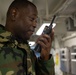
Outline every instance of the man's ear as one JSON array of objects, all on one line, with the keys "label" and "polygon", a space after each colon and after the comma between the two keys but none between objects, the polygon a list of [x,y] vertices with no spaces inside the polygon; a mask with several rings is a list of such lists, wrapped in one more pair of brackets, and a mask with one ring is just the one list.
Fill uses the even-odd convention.
[{"label": "man's ear", "polygon": [[11,18],[12,20],[16,20],[16,19],[18,16],[18,10],[16,9],[11,9]]}]

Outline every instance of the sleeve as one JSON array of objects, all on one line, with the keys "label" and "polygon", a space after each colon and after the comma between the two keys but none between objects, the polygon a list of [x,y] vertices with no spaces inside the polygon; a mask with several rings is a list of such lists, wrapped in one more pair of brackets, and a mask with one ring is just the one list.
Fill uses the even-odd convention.
[{"label": "sleeve", "polygon": [[[8,47],[1,47],[0,50],[0,75],[17,75],[21,74],[22,75],[24,71],[22,64],[22,56],[23,56],[21,52],[21,51],[18,50],[14,48]],[[21,54],[20,55],[20,53],[21,53]]]},{"label": "sleeve", "polygon": [[55,75],[54,66],[54,62],[53,57],[52,55],[48,61],[44,61],[39,58],[38,59],[36,62],[36,75]]}]

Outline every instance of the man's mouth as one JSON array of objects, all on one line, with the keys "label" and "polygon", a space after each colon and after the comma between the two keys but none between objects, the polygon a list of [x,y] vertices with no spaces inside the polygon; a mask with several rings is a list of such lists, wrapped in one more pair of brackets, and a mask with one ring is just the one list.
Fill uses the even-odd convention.
[{"label": "man's mouth", "polygon": [[35,30],[36,29],[32,28],[28,30],[30,31],[29,32],[32,34],[33,34]]},{"label": "man's mouth", "polygon": [[33,34],[34,32],[34,30],[30,30],[30,33]]},{"label": "man's mouth", "polygon": [[36,30],[32,29],[29,31],[33,32]]}]

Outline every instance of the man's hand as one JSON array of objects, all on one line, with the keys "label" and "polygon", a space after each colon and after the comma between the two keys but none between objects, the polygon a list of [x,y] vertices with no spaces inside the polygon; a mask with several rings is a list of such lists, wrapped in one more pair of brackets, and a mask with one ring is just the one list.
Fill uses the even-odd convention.
[{"label": "man's hand", "polygon": [[41,48],[41,59],[44,60],[48,60],[49,58],[51,48],[53,39],[54,39],[54,30],[51,31],[53,32],[49,35],[45,34],[43,34],[37,39],[37,43],[40,44]]}]

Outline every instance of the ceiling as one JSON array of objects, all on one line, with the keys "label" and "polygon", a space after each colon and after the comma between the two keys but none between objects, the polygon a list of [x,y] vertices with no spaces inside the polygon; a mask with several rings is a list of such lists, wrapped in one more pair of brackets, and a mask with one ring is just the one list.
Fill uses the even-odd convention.
[{"label": "ceiling", "polygon": [[[35,38],[36,38],[37,34],[36,36],[35,34],[38,29],[42,24],[42,23],[47,22],[51,22],[52,19],[55,14],[56,16],[56,18],[54,22],[57,24],[55,28],[55,35],[59,35],[57,36],[61,35],[59,36],[66,34],[67,30],[66,29],[65,22],[66,18],[70,17],[73,18],[74,16],[75,13],[76,15],[76,0],[28,0],[34,3],[37,7],[38,11],[38,25],[35,32],[32,37]],[[5,24],[6,17],[5,19],[6,16],[6,13],[8,8],[10,4],[13,0],[0,0],[0,22],[1,24]]]}]

